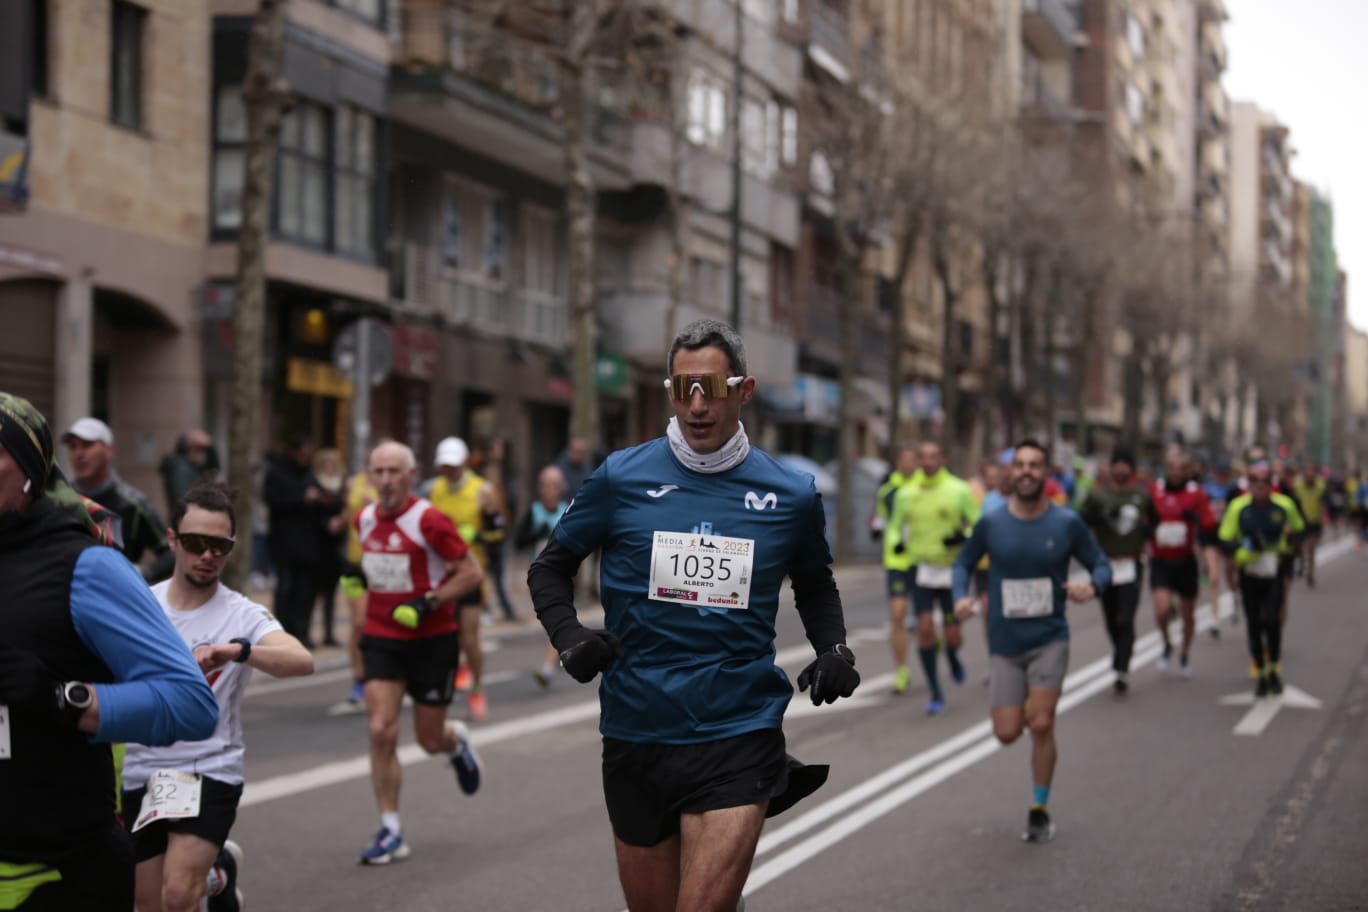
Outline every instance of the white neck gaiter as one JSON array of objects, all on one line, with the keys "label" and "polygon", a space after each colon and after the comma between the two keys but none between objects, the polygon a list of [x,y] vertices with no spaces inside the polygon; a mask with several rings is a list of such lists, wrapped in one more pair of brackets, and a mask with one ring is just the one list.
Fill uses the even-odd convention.
[{"label": "white neck gaiter", "polygon": [[677,418],[672,417],[667,428],[667,438],[674,456],[686,469],[705,474],[714,474],[727,471],[741,464],[749,454],[750,444],[743,424],[739,425],[737,433],[714,453],[703,455],[696,453],[686,442]]}]

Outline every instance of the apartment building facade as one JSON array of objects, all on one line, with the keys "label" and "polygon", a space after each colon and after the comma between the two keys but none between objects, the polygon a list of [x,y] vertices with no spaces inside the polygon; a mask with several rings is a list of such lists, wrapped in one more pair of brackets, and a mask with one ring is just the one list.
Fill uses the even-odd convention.
[{"label": "apartment building facade", "polygon": [[203,276],[209,200],[205,115],[210,83],[208,0],[88,3],[75,0],[21,0],[0,5],[1,96],[5,98],[5,133],[27,148],[27,201],[0,216],[0,317],[9,329],[0,339],[0,388],[26,396],[47,415],[57,435],[76,418],[90,413],[105,419],[115,432],[121,472],[134,484],[157,491],[155,464],[178,432],[202,419],[199,323],[195,296]]}]

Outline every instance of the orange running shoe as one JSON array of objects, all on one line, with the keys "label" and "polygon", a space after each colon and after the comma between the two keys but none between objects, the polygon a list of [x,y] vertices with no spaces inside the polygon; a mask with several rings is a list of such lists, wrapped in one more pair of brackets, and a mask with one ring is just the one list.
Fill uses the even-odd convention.
[{"label": "orange running shoe", "polygon": [[471,721],[478,722],[482,722],[486,720],[487,716],[487,702],[486,697],[483,691],[477,691],[469,694],[468,703],[469,717]]},{"label": "orange running shoe", "polygon": [[454,686],[457,691],[464,692],[469,691],[472,685],[472,676],[468,667],[463,666],[458,669],[454,679]]}]

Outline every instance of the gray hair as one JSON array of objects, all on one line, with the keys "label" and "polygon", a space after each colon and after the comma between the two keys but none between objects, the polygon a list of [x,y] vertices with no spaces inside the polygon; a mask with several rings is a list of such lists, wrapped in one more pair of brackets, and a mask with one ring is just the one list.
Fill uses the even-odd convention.
[{"label": "gray hair", "polygon": [[744,345],[738,333],[729,324],[713,319],[702,319],[687,325],[674,338],[667,359],[667,375],[672,375],[675,355],[681,349],[694,351],[707,347],[716,347],[726,354],[732,375],[748,376]]},{"label": "gray hair", "polygon": [[385,439],[372,448],[371,457],[383,449],[390,449],[399,453],[401,460],[401,468],[405,471],[413,471],[417,465],[416,457],[413,451],[408,445],[392,439]]}]

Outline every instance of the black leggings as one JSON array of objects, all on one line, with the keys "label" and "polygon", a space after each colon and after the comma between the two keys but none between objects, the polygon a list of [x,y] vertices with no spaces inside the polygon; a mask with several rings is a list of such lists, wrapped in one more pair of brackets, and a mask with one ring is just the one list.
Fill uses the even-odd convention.
[{"label": "black leggings", "polygon": [[1107,632],[1113,646],[1113,670],[1124,673],[1129,670],[1135,638],[1135,619],[1140,597],[1141,582],[1138,576],[1134,583],[1107,587],[1102,594],[1101,601]]},{"label": "black leggings", "polygon": [[1283,596],[1283,580],[1279,577],[1265,579],[1251,576],[1242,571],[1239,578],[1250,653],[1255,664],[1261,667],[1267,662],[1280,662],[1281,635],[1280,609]]}]

